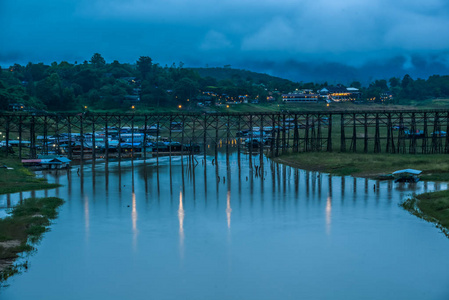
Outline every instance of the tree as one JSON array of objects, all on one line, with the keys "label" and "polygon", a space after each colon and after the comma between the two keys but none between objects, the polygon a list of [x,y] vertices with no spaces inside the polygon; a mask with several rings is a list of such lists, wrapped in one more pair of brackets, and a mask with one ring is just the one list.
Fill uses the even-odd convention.
[{"label": "tree", "polygon": [[394,77],[393,77],[389,79],[389,83],[391,88],[397,87],[400,86],[401,82],[400,78]]},{"label": "tree", "polygon": [[353,81],[350,85],[350,87],[357,88],[357,89],[361,89],[362,86],[360,82],[358,81]]},{"label": "tree", "polygon": [[403,78],[402,82],[401,84],[403,89],[404,89],[408,87],[412,84],[413,84],[413,80],[410,75],[406,74]]},{"label": "tree", "polygon": [[97,68],[105,65],[106,63],[105,59],[98,53],[94,53],[94,54],[89,62]]},{"label": "tree", "polygon": [[141,73],[142,79],[143,80],[147,80],[148,78],[148,74],[151,72],[152,68],[152,60],[150,57],[146,56],[140,56],[138,61],[137,62],[137,68],[140,73]]}]

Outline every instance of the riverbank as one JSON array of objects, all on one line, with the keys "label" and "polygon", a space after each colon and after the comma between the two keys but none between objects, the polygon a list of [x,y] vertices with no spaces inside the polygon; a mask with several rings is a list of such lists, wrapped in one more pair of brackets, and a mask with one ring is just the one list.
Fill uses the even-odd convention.
[{"label": "riverbank", "polygon": [[34,249],[32,245],[40,240],[43,234],[47,231],[52,219],[57,218],[57,209],[63,202],[62,198],[49,197],[45,198],[29,198],[24,200],[13,208],[10,216],[0,220],[0,283],[24,268],[28,268],[27,262],[20,265],[13,265],[14,261],[18,258],[20,253],[32,251]]},{"label": "riverbank", "polygon": [[284,155],[273,160],[275,161],[306,170],[318,171],[335,175],[344,176],[350,175],[357,177],[373,178],[374,179],[383,174],[390,174],[396,170],[411,168],[423,171],[420,179],[431,181],[449,181],[449,162],[446,154],[430,154],[422,155],[400,154],[375,154],[353,153],[340,153],[314,152],[312,153],[300,153]]},{"label": "riverbank", "polygon": [[23,166],[17,157],[10,155],[7,158],[2,152],[0,155],[0,194],[5,194],[26,191],[46,189],[55,188],[61,186],[57,184],[52,184],[48,183],[45,179],[41,178],[36,178],[34,174]]},{"label": "riverbank", "polygon": [[446,191],[442,191],[420,194],[415,197],[407,199],[405,202],[401,204],[403,207],[414,215],[425,220],[436,224],[437,229],[438,227],[449,239],[449,190],[444,190]]}]

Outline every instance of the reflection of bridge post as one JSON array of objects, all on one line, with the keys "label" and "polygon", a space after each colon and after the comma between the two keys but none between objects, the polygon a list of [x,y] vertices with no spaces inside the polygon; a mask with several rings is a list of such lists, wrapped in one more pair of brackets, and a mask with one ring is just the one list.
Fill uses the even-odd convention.
[{"label": "reflection of bridge post", "polygon": [[309,199],[310,191],[310,172],[308,171],[306,171],[306,194],[307,200]]},{"label": "reflection of bridge post", "polygon": [[205,160],[204,167],[204,197],[206,204],[207,202],[207,163]]},{"label": "reflection of bridge post", "polygon": [[[295,195],[297,196],[299,191],[299,170],[298,168],[294,168],[294,181],[295,191]],[[297,201],[297,197],[296,198]]]}]

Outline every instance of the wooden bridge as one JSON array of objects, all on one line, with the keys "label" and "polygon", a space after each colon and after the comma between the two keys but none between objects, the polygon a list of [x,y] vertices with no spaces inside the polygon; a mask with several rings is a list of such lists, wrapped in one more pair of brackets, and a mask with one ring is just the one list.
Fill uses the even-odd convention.
[{"label": "wooden bridge", "polygon": [[[67,157],[81,160],[116,157],[121,158],[125,155],[147,157],[147,155],[158,156],[160,151],[147,152],[150,135],[154,136],[153,140],[156,144],[164,139],[170,141],[177,141],[182,145],[191,146],[177,151],[177,155],[190,155],[200,149],[204,156],[213,151],[217,157],[218,147],[224,147],[228,156],[232,148],[237,151],[239,159],[242,152],[253,155],[255,151],[260,154],[261,160],[264,153],[273,156],[293,152],[327,151],[371,153],[404,153],[416,154],[449,153],[449,110],[371,110],[367,111],[328,111],[302,112],[296,111],[261,113],[158,113],[150,114],[128,113],[119,114],[109,113],[0,113],[0,139],[7,148],[13,146],[20,158],[34,158],[39,154],[51,153],[50,137],[58,141],[57,146],[59,150],[61,139],[68,139],[68,144],[64,147]],[[133,132],[142,132],[144,137],[137,153],[132,145],[131,151],[126,154],[121,151],[113,153],[110,138],[112,131],[120,141],[123,127]],[[259,147],[251,142],[245,147],[245,139],[256,139],[265,145]],[[86,135],[93,136],[90,151],[86,151]],[[73,151],[75,137],[79,141],[78,151]],[[164,154],[175,155],[171,148]],[[103,140],[99,140],[94,137],[101,133]],[[131,144],[134,145],[134,134],[131,134]]]}]

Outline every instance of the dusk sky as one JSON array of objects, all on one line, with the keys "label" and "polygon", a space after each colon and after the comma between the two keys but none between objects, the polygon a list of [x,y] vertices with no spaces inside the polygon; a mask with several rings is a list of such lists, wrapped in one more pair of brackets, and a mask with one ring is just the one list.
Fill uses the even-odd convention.
[{"label": "dusk sky", "polygon": [[369,77],[394,76],[409,73],[423,76],[435,73],[449,73],[449,0],[374,0],[370,1],[350,0],[316,0],[312,1],[290,0],[229,0],[215,1],[193,0],[189,1],[173,0],[158,1],[152,0],[1,0],[0,5],[0,66],[6,67],[14,63],[65,61],[80,63],[88,59],[96,52],[101,53],[107,61],[134,62],[142,55],[148,56],[161,65],[184,62],[186,67],[222,66],[229,63],[233,67],[265,72],[295,80],[329,79],[336,66],[341,66],[334,76],[349,79],[359,76],[361,70],[370,70]]}]

